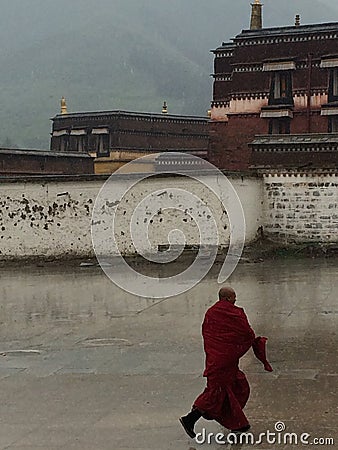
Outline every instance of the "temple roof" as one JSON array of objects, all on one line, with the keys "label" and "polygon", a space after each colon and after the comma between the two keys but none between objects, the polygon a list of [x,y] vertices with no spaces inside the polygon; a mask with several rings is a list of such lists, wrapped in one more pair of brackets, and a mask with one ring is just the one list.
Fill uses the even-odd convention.
[{"label": "temple roof", "polygon": [[224,42],[217,49],[212,51],[228,50],[235,47],[237,42],[252,39],[271,38],[281,36],[296,36],[316,34],[332,33],[337,33],[337,39],[338,37],[338,22],[333,22],[329,23],[311,24],[306,25],[265,28],[254,30],[248,29],[242,30],[240,34],[236,35],[230,42]]},{"label": "temple roof", "polygon": [[276,27],[270,28],[264,28],[257,30],[249,30],[251,29],[244,30],[239,34],[235,38],[235,40],[241,39],[265,37],[272,36],[308,34],[324,33],[331,32],[338,32],[338,22],[333,22],[331,23],[312,24],[297,26]]},{"label": "temple roof", "polygon": [[106,116],[115,117],[125,117],[147,119],[160,119],[165,121],[168,120],[182,120],[199,121],[207,123],[210,119],[207,117],[198,116],[178,115],[169,114],[153,113],[135,112],[119,110],[115,110],[111,111],[105,111],[83,112],[79,112],[63,114],[58,114],[50,120],[57,120],[82,118],[101,117]]}]

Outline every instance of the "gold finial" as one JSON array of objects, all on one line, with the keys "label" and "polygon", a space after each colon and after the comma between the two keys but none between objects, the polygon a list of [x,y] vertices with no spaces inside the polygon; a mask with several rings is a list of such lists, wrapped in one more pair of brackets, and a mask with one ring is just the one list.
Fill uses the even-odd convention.
[{"label": "gold finial", "polygon": [[253,30],[257,30],[262,29],[263,24],[262,13],[262,9],[263,5],[261,4],[260,0],[256,0],[254,1],[256,2],[251,4],[252,8],[251,17],[250,29]]},{"label": "gold finial", "polygon": [[168,110],[167,103],[168,102],[164,101],[162,109],[162,114],[168,114]]},{"label": "gold finial", "polygon": [[61,102],[61,114],[67,114],[68,112],[67,105],[65,97],[62,97]]},{"label": "gold finial", "polygon": [[295,26],[298,27],[301,25],[300,15],[298,13],[295,18]]},{"label": "gold finial", "polygon": [[211,118],[211,110],[210,108],[207,112],[208,119],[209,118]]}]

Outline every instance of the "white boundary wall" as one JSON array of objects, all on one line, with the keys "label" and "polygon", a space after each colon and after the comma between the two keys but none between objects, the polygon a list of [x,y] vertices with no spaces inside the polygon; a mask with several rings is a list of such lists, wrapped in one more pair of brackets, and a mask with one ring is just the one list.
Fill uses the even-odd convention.
[{"label": "white boundary wall", "polygon": [[308,242],[321,243],[338,243],[338,174],[303,174],[273,174],[264,176],[264,227],[266,234],[275,241],[287,243],[304,243]]},{"label": "white boundary wall", "polygon": [[[0,259],[16,259],[33,257],[62,258],[85,258],[94,256],[91,238],[91,218],[94,202],[105,181],[103,177],[91,177],[87,179],[66,178],[11,180],[2,180],[0,187]],[[263,227],[265,235],[274,241],[286,244],[295,243],[338,243],[338,175],[334,174],[278,174],[264,175],[261,179],[253,176],[227,175],[242,202],[246,223],[246,245],[256,238],[259,228]],[[154,177],[142,181],[125,198],[119,206],[116,237],[120,249],[124,254],[133,255],[135,251],[129,232],[129,223],[135,207],[143,196],[151,191],[165,191],[166,187],[173,187],[192,192],[204,201],[212,211],[220,234],[220,245],[226,247],[229,243],[229,223],[217,199],[204,187],[187,178],[168,177]],[[152,222],[149,228],[149,237],[155,247],[169,243],[167,237],[170,230],[177,228],[183,231],[188,245],[198,245],[200,241],[198,231],[190,217],[193,212],[203,214],[203,210],[197,203],[186,206],[186,211],[177,213],[172,211],[152,216],[146,209],[140,220]],[[165,210],[166,199],[164,194],[160,208]],[[125,186],[126,180],[121,178],[118,182]],[[208,175],[202,177],[208,184]]]},{"label": "white boundary wall", "polygon": [[[94,202],[105,180],[101,178],[94,177],[89,179],[66,178],[11,180],[1,180],[0,189],[0,259],[16,259],[33,257],[62,258],[80,257],[85,258],[94,256],[91,238],[91,218]],[[118,230],[117,237],[121,251],[127,254],[134,254],[134,249],[128,231],[130,218],[136,204],[144,193],[154,190],[164,190],[166,186],[179,187],[188,191],[192,189],[192,182],[187,179],[166,176],[165,178],[155,177],[140,182],[130,195],[134,200],[119,206],[122,214],[118,214]],[[262,182],[260,178],[233,175],[228,177],[239,196],[242,203],[246,220],[246,243],[253,241],[259,228],[263,223],[263,202]],[[199,245],[199,236],[190,224],[189,206],[185,217],[181,213],[178,215],[170,214],[160,223],[153,223],[149,234],[155,245],[167,245],[167,232],[172,227],[182,229],[185,233],[187,245]],[[209,194],[202,186],[193,189],[213,211],[219,229],[222,247],[229,244],[229,229],[227,219],[224,215],[216,198]],[[206,184],[208,176],[204,176]],[[165,208],[165,198],[162,206]],[[122,177],[119,182],[124,183]]]}]

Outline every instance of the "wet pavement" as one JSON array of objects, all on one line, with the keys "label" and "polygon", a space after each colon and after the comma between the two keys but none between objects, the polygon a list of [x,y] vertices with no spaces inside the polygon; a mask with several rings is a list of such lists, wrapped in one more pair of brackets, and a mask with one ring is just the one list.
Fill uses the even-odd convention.
[{"label": "wet pavement", "polygon": [[[200,445],[187,437],[176,419],[189,411],[192,402],[204,387],[203,371],[204,359],[200,329],[205,311],[216,299],[218,290],[216,270],[190,292],[174,298],[163,300],[150,300],[133,297],[115,287],[97,267],[68,265],[64,267],[1,268],[0,285],[0,450],[9,449],[125,450],[132,449],[189,450],[203,448],[217,450],[232,446],[215,443]],[[248,376],[252,391],[246,410],[255,436],[268,430],[273,433],[276,422],[283,421],[288,432],[311,434],[310,439],[335,437],[337,444],[317,446],[321,448],[338,448],[336,428],[338,422],[337,393],[338,259],[296,259],[240,265],[230,280],[237,292],[238,304],[244,307],[257,334],[268,336],[269,359],[275,370],[268,374],[250,351],[242,360],[241,366]],[[312,445],[273,444],[264,442],[256,447],[266,449],[317,448]],[[224,432],[216,423],[199,420],[197,431]],[[248,445],[238,445],[231,448],[256,448]]]}]

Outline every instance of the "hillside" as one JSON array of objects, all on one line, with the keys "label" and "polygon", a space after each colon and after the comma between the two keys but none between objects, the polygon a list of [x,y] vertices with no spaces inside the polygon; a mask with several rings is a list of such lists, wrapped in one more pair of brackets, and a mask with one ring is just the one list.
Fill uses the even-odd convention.
[{"label": "hillside", "polygon": [[[208,51],[248,27],[251,3],[247,0],[214,0],[210,3],[203,0],[73,0],[29,0],[0,0],[1,13],[0,40],[2,44],[0,50],[0,145],[16,145],[22,147],[47,148],[49,144],[50,118],[58,112],[60,96],[66,96],[70,111],[114,109],[126,109],[140,111],[160,111],[163,99],[167,100],[170,112],[205,115],[210,103],[211,89],[212,56]],[[338,20],[338,7],[335,11],[317,0],[297,0],[296,8],[294,0],[266,0],[264,8],[264,25],[269,26],[292,24],[296,13],[302,13],[302,23]]]}]

